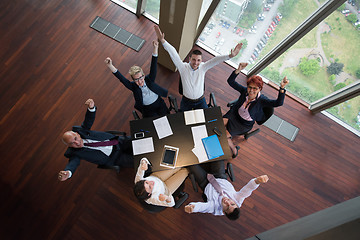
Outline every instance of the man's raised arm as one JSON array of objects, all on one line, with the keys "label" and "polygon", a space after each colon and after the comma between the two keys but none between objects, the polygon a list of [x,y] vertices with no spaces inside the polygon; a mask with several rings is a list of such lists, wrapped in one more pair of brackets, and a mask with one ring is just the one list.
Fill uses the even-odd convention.
[{"label": "man's raised arm", "polygon": [[154,27],[158,40],[163,44],[165,42],[164,33],[162,33],[158,25],[155,25]]},{"label": "man's raised arm", "polygon": [[161,31],[158,25],[155,25],[154,28],[159,41],[161,42],[164,48],[169,54],[169,55],[177,69],[178,69],[180,73],[184,66],[184,64],[177,51],[171,44],[166,41],[164,37],[164,33],[162,32]]}]

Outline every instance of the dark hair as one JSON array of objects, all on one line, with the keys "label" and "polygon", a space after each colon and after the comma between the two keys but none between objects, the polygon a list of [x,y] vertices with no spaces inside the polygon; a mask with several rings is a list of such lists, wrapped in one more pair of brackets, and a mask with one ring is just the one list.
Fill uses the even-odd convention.
[{"label": "dark hair", "polygon": [[247,82],[247,86],[251,83],[255,84],[256,86],[260,88],[261,91],[263,87],[263,81],[261,77],[257,75],[253,75],[255,76],[250,76],[252,77],[248,78]]},{"label": "dark hair", "polygon": [[236,208],[232,211],[234,212],[229,213],[225,213],[226,217],[231,220],[235,220],[239,218],[240,214],[240,209],[238,208]]},{"label": "dark hair", "polygon": [[151,194],[150,194],[146,191],[144,186],[145,180],[141,180],[137,182],[136,183],[134,187],[134,193],[137,198],[141,200],[146,200],[151,197]]},{"label": "dark hair", "polygon": [[193,50],[191,54],[192,55],[202,55],[202,52],[201,51],[196,49],[197,50]]}]

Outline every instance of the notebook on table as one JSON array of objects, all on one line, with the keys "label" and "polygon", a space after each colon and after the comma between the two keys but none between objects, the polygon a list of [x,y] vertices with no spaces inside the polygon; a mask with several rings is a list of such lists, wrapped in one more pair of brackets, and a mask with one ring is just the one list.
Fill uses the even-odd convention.
[{"label": "notebook on table", "polygon": [[221,146],[218,138],[217,135],[213,135],[202,139],[203,144],[208,158],[210,160],[224,155],[224,153]]}]

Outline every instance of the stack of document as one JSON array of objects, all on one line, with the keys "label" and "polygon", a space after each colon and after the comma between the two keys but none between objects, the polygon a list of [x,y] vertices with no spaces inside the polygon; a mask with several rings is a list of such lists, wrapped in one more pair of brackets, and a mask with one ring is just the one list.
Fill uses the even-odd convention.
[{"label": "stack of document", "polygon": [[204,146],[202,142],[202,139],[208,137],[207,131],[205,125],[199,125],[201,126],[191,127],[194,143],[194,147],[192,150],[192,151],[197,157],[199,161],[199,163],[205,162],[205,161],[209,160],[206,153]]},{"label": "stack of document", "polygon": [[192,151],[197,157],[200,163],[216,158],[220,156],[224,155],[224,153],[221,146],[218,138],[217,135],[208,136],[205,124],[199,126],[191,127],[194,143],[194,147]]}]

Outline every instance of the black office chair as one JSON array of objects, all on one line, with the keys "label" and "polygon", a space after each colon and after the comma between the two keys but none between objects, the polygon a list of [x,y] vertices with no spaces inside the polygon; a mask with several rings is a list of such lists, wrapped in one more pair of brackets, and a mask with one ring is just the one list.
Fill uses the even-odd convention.
[{"label": "black office chair", "polygon": [[110,130],[106,131],[106,132],[111,134],[125,137],[126,136],[126,132],[119,131],[115,130]]},{"label": "black office chair", "polygon": [[[168,96],[170,106],[169,109],[169,111],[174,110],[175,112],[179,112],[181,110],[178,107],[178,106],[176,98],[171,95]],[[211,92],[209,98],[208,108],[209,107],[215,107],[217,106],[216,101],[216,99],[214,93]]]},{"label": "black office chair", "polygon": [[[236,181],[235,180],[235,176],[233,172],[233,170],[232,163],[228,162],[225,171],[229,177],[232,182]],[[189,178],[191,181],[193,188],[195,192],[198,192],[198,188],[196,182],[195,177],[193,173],[189,173]]]},{"label": "black office chair", "polygon": [[[185,185],[185,180],[180,187],[173,193],[173,197],[176,198],[174,208],[178,208],[187,200],[189,195],[185,192],[183,192]],[[168,207],[162,206],[160,206],[147,203],[145,201],[138,199],[139,202],[143,208],[152,213],[155,213],[160,212],[166,209]]]},{"label": "black office chair", "polygon": [[174,96],[170,95],[168,95],[169,106],[168,110],[169,108],[169,112],[171,112],[173,109],[176,113],[179,112],[178,103],[177,105],[177,100]]},{"label": "black office chair", "polygon": [[140,118],[136,110],[133,110],[132,113],[135,120],[139,120]]},{"label": "black office chair", "polygon": [[211,92],[209,98],[208,108],[209,107],[217,107],[216,99],[214,94],[215,93]]},{"label": "black office chair", "polygon": [[[175,112],[179,112],[179,110],[176,98],[171,95],[169,95],[168,98],[169,103],[169,107],[168,108],[170,113],[173,109]],[[132,113],[135,120],[139,120],[140,118],[140,117],[136,110],[133,110]]]},{"label": "black office chair", "polygon": [[[264,123],[272,116],[274,112],[274,108],[273,107],[269,107],[265,106],[266,107],[263,107],[264,116],[262,120],[257,121],[255,122],[259,125],[262,125]],[[252,136],[256,134],[260,131],[260,128],[258,128],[256,129],[251,131],[251,130],[243,134],[245,139],[247,139]],[[234,100],[234,101],[228,103],[227,105],[228,107],[232,107],[235,103],[238,100]]]},{"label": "black office chair", "polygon": [[226,167],[225,171],[228,175],[231,181],[234,182],[235,180],[235,176],[233,172],[233,168],[232,163],[228,162],[227,165],[227,169]]}]

